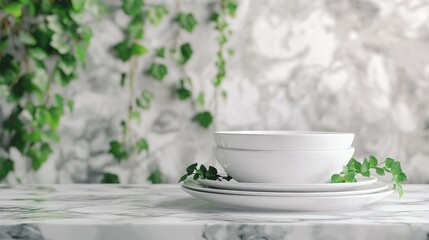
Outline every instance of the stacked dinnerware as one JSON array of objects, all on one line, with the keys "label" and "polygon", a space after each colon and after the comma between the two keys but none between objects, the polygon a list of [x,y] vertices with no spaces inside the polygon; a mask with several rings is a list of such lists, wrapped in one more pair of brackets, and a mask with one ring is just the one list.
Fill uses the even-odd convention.
[{"label": "stacked dinnerware", "polygon": [[359,177],[357,182],[345,183],[329,183],[330,178],[333,174],[341,172],[353,155],[355,149],[351,147],[354,137],[354,133],[316,132],[264,131],[231,131],[229,132],[215,132],[214,137],[216,145],[213,149],[217,160],[233,180],[229,181],[201,180],[185,183],[182,188],[193,196],[213,203],[218,206],[227,208],[261,210],[310,211],[358,208],[378,201],[391,193],[386,183],[379,182],[375,177]]}]

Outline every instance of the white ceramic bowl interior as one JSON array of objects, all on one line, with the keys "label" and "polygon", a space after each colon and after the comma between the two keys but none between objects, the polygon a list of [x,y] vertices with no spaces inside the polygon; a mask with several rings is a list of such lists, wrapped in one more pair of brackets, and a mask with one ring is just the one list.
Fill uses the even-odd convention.
[{"label": "white ceramic bowl interior", "polygon": [[259,150],[272,150],[295,151],[316,151],[339,150],[349,149],[351,147],[354,137],[354,133],[324,132],[312,132],[290,131],[223,131],[214,133],[214,139],[217,147],[238,149]]},{"label": "white ceramic bowl interior", "polygon": [[354,148],[349,148],[345,150],[325,151],[267,151],[230,149],[214,147],[214,153],[218,161],[229,175],[234,179],[240,182],[259,183],[301,184],[320,183],[324,183],[329,181],[332,174],[338,173],[342,171],[342,167],[348,163],[354,152]]}]

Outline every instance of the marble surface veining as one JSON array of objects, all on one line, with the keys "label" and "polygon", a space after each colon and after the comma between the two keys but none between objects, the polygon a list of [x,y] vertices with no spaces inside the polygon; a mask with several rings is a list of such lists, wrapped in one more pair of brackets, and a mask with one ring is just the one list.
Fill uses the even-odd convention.
[{"label": "marble surface veining", "polygon": [[[213,164],[211,131],[217,130],[300,130],[347,131],[357,133],[354,144],[357,158],[371,154],[381,157],[390,156],[402,161],[411,183],[429,183],[429,62],[429,2],[425,0],[247,0],[239,1],[236,18],[230,23],[234,34],[228,43],[235,51],[235,56],[227,60],[227,76],[222,86],[228,93],[228,100],[213,97],[214,89],[211,82],[215,75],[216,35],[213,24],[206,20],[215,1],[181,0],[163,0],[171,14],[157,27],[147,26],[143,43],[150,49],[170,45],[178,26],[172,21],[177,12],[175,6],[178,1],[182,11],[194,13],[198,23],[192,34],[181,31],[178,42],[191,42],[195,53],[183,69],[192,79],[195,92],[205,91],[206,95],[206,107],[215,114],[216,123],[207,131],[190,121],[195,112],[190,103],[178,101],[173,92],[182,76],[177,66],[167,59],[163,60],[169,68],[169,75],[161,82],[149,78],[143,73],[154,59],[152,52],[140,59],[136,73],[137,89],[148,88],[156,94],[151,110],[143,112],[141,123],[134,126],[132,132],[149,140],[151,153],[144,153],[118,164],[108,152],[109,141],[121,138],[120,121],[126,117],[129,93],[119,86],[120,73],[128,71],[129,66],[115,58],[109,49],[123,38],[128,19],[120,9],[120,1],[106,1],[111,11],[99,20],[91,19],[87,22],[94,32],[88,54],[88,67],[79,74],[79,79],[65,89],[55,89],[76,102],[74,112],[64,117],[60,125],[61,143],[53,146],[54,153],[36,174],[31,169],[31,163],[14,148],[10,153],[17,170],[7,180],[13,183],[17,177],[24,183],[90,183],[99,182],[104,171],[118,174],[122,183],[144,183],[152,170],[160,169],[166,182],[176,182],[187,165],[196,162]],[[0,118],[9,114],[0,101]]]},{"label": "marble surface veining", "polygon": [[1,187],[0,204],[0,239],[5,240],[19,239],[38,240],[111,240],[126,239],[130,240],[171,239],[296,239],[304,240],[309,239],[368,239],[391,240],[400,239],[427,240],[429,236],[429,185],[404,185],[405,195],[400,201],[396,195],[391,195],[379,202],[359,210],[349,211],[307,212],[254,212],[219,209],[207,202],[192,198],[180,189],[178,185],[77,185],[27,185],[12,187]]}]

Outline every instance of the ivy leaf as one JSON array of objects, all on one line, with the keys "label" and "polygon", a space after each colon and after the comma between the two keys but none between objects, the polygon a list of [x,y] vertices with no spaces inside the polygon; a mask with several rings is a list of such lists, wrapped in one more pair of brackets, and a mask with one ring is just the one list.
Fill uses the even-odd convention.
[{"label": "ivy leaf", "polygon": [[136,142],[135,146],[138,154],[140,154],[143,150],[147,152],[149,151],[149,145],[146,139],[142,138],[141,138]]},{"label": "ivy leaf", "polygon": [[23,32],[23,31],[19,33],[19,38],[20,42],[21,42],[29,46],[34,46],[37,42],[35,38],[28,32]]},{"label": "ivy leaf", "polygon": [[57,33],[53,35],[50,42],[50,46],[58,51],[58,53],[63,54],[70,52],[71,48],[69,43],[68,42],[61,34]]},{"label": "ivy leaf", "polygon": [[198,113],[191,119],[194,121],[198,123],[202,127],[207,129],[211,124],[213,120],[213,118],[210,112],[206,111]]},{"label": "ivy leaf", "polygon": [[133,119],[139,122],[141,121],[141,116],[140,112],[136,111],[129,111],[129,113],[128,114],[130,119]]},{"label": "ivy leaf", "polygon": [[370,167],[374,167],[377,166],[378,162],[378,161],[375,157],[371,155],[370,157],[369,155],[369,161]]},{"label": "ivy leaf", "polygon": [[2,51],[7,48],[9,43],[9,39],[7,37],[3,36],[2,36],[0,40],[0,51]]},{"label": "ivy leaf", "polygon": [[130,50],[129,44],[127,40],[124,40],[124,41],[117,43],[119,44],[114,45],[112,49],[113,49],[121,60],[125,62],[126,61],[127,61],[131,58],[132,54]]},{"label": "ivy leaf", "polygon": [[153,63],[149,68],[146,73],[155,79],[161,82],[168,73],[167,67],[165,65],[157,63]]},{"label": "ivy leaf", "polygon": [[376,168],[376,173],[381,176],[384,176],[385,174],[385,172],[383,168],[376,167],[375,170]]},{"label": "ivy leaf", "polygon": [[182,65],[186,64],[191,57],[193,53],[193,51],[191,45],[188,43],[184,43],[179,47],[179,51],[173,49],[171,52],[173,56],[173,57],[177,63]]},{"label": "ivy leaf", "polygon": [[73,9],[77,12],[81,12],[83,9],[85,2],[85,0],[71,0]]},{"label": "ivy leaf", "polygon": [[370,170],[370,164],[366,158],[365,158],[361,166],[361,169],[360,170],[362,175],[368,177],[370,176],[369,168]]},{"label": "ivy leaf", "polygon": [[101,183],[108,184],[119,184],[120,182],[119,178],[116,174],[110,173],[104,173],[102,178]]},{"label": "ivy leaf", "polygon": [[139,14],[144,3],[143,0],[123,0],[122,3],[122,8],[127,15],[129,15],[133,16]]},{"label": "ivy leaf", "polygon": [[130,23],[128,24],[127,31],[131,38],[139,39],[143,38],[144,34],[143,25],[144,27],[143,18],[141,14],[137,14],[139,15],[134,16]]},{"label": "ivy leaf", "polygon": [[387,168],[391,168],[392,164],[395,162],[394,159],[390,158],[386,158],[385,163],[385,165]]},{"label": "ivy leaf", "polygon": [[177,21],[180,27],[181,27],[187,31],[190,32],[192,32],[197,23],[197,22],[193,14],[191,13],[179,13],[178,18],[177,16]]},{"label": "ivy leaf", "polygon": [[188,176],[187,174],[186,174],[182,176],[178,182],[179,183],[186,180]]},{"label": "ivy leaf", "polygon": [[42,60],[41,61],[46,59],[48,55],[47,54],[42,48],[36,47],[37,48],[32,48],[28,50],[28,55],[34,59],[38,60]]},{"label": "ivy leaf", "polygon": [[111,142],[110,143],[110,148],[109,153],[111,153],[118,162],[120,162],[124,159],[126,159],[128,158],[128,154],[123,148],[122,144],[121,144],[117,141],[113,141]]},{"label": "ivy leaf", "polygon": [[227,4],[226,2],[228,12],[231,17],[235,17],[237,6],[237,4],[235,0],[227,0]]},{"label": "ivy leaf", "polygon": [[192,96],[192,92],[191,91],[187,89],[182,87],[182,88],[177,89],[176,91],[178,96],[180,100],[185,100],[191,97]]},{"label": "ivy leaf", "polygon": [[157,5],[150,5],[147,12],[147,17],[150,22],[154,25],[158,25],[161,21],[163,17],[168,15],[168,11],[165,5],[159,4],[155,4]]},{"label": "ivy leaf", "polygon": [[147,179],[149,181],[153,184],[159,184],[163,182],[162,179],[162,175],[161,171],[157,169],[157,170],[152,171]]},{"label": "ivy leaf", "polygon": [[67,103],[67,105],[71,113],[74,111],[74,104],[73,100],[68,100]]},{"label": "ivy leaf", "polygon": [[331,182],[334,183],[340,183],[341,181],[341,176],[339,174],[335,174],[331,176]]},{"label": "ivy leaf", "polygon": [[31,159],[32,161],[32,166],[34,170],[38,170],[44,162],[46,162],[49,156],[52,152],[51,148],[50,148],[49,144],[45,143],[42,143],[40,147],[40,148],[35,146],[31,147],[27,154]]},{"label": "ivy leaf", "polygon": [[11,159],[3,157],[0,157],[0,180],[2,180],[6,178],[9,173],[10,172],[14,171],[14,163]]},{"label": "ivy leaf", "polygon": [[393,162],[391,166],[391,171],[394,176],[399,175],[402,171],[401,167],[400,162],[396,162],[398,161],[394,162]]},{"label": "ivy leaf", "polygon": [[58,63],[58,67],[65,75],[70,76],[75,71],[76,67],[76,60],[73,55],[69,54],[65,54],[67,55],[63,55]]},{"label": "ivy leaf", "polygon": [[23,5],[17,1],[9,3],[5,6],[2,7],[2,9],[4,12],[9,14],[15,17],[20,17],[22,14],[22,9]]},{"label": "ivy leaf", "polygon": [[195,170],[197,167],[197,163],[193,163],[195,164],[192,164],[186,168],[187,175],[191,175]]},{"label": "ivy leaf", "polygon": [[148,90],[143,90],[141,94],[141,98],[136,98],[136,105],[144,109],[149,109],[150,107],[151,102],[153,98],[153,93]]},{"label": "ivy leaf", "polygon": [[141,45],[137,43],[133,43],[131,47],[131,51],[132,55],[139,56],[144,54],[148,51],[147,48],[142,45]]},{"label": "ivy leaf", "polygon": [[75,47],[75,54],[77,58],[82,64],[85,68],[86,66],[86,48],[81,44],[77,44]]},{"label": "ivy leaf", "polygon": [[155,54],[157,57],[164,58],[164,47],[159,48],[155,49]]},{"label": "ivy leaf", "polygon": [[196,100],[196,104],[201,107],[204,107],[205,103],[205,96],[203,92],[200,92],[197,97]]}]

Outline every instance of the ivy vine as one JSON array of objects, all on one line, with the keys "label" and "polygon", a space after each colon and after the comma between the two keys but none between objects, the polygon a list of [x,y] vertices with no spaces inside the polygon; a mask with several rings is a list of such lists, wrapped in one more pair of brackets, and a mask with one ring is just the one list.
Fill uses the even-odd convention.
[{"label": "ivy vine", "polygon": [[16,149],[31,162],[32,169],[37,170],[46,162],[52,152],[51,145],[60,141],[60,137],[57,132],[61,117],[66,113],[73,111],[73,100],[65,99],[60,93],[53,90],[55,85],[64,87],[78,77],[77,72],[79,66],[86,66],[86,51],[92,35],[91,29],[79,20],[88,6],[94,3],[94,1],[69,0],[56,1],[34,0],[1,0],[0,7],[0,99],[10,108],[10,112],[1,112],[7,115],[1,122],[0,131],[1,150],[0,155],[0,180],[5,178],[8,174],[14,170],[14,163],[10,155],[12,149]]}]

